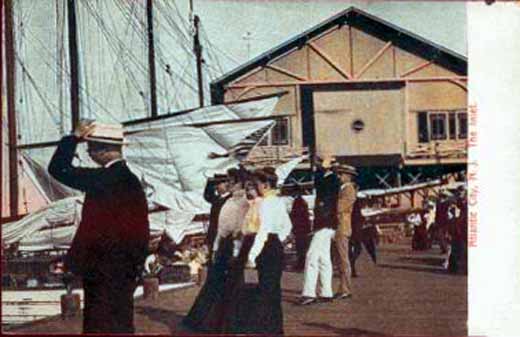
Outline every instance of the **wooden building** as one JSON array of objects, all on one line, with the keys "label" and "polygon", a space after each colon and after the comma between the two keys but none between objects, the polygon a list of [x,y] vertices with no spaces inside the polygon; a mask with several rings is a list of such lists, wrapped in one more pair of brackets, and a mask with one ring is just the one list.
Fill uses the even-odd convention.
[{"label": "wooden building", "polygon": [[257,152],[298,152],[297,149],[306,148],[313,154],[333,153],[341,161],[358,167],[361,188],[397,186],[421,181],[451,173],[464,171],[466,166],[467,110],[467,61],[465,57],[356,8],[351,7],[228,73],[211,84],[212,103],[216,104],[277,93],[283,93],[275,111],[282,117]]}]

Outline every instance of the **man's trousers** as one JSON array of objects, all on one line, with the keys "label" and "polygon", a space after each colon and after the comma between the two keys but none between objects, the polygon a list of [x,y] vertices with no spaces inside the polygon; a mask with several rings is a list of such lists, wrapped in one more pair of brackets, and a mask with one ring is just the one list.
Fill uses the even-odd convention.
[{"label": "man's trousers", "polygon": [[335,244],[338,255],[337,263],[339,271],[339,277],[340,281],[337,292],[339,294],[352,294],[351,273],[351,269],[349,261],[349,237],[346,235],[335,235]]},{"label": "man's trousers", "polygon": [[316,297],[316,289],[319,277],[320,285],[319,293],[321,297],[329,298],[333,297],[332,288],[332,267],[330,247],[331,247],[331,241],[334,237],[335,231],[329,228],[323,228],[316,232],[312,238],[306,258],[304,274],[304,283],[302,296],[314,298]]},{"label": "man's trousers", "polygon": [[124,273],[111,275],[107,273],[103,275],[99,274],[94,277],[83,277],[84,300],[83,321],[83,333],[126,333],[130,334],[134,333],[134,302],[133,295],[137,285],[135,277],[125,276]]}]

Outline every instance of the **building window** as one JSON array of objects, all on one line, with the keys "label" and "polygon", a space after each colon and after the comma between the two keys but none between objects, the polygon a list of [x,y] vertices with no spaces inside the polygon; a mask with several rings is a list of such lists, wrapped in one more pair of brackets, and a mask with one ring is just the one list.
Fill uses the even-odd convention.
[{"label": "building window", "polygon": [[432,140],[445,140],[446,138],[446,114],[442,113],[431,113],[433,114],[430,114],[431,136],[430,134]]},{"label": "building window", "polygon": [[456,113],[449,113],[448,123],[449,131],[449,139],[456,139]]},{"label": "building window", "polygon": [[419,111],[417,115],[418,139],[418,143],[426,143],[432,140],[458,140],[467,138],[467,113],[463,110],[449,110],[441,111],[437,110],[435,111]]},{"label": "building window", "polygon": [[458,113],[458,138],[461,139],[467,139],[467,114],[465,113]]},{"label": "building window", "polygon": [[425,143],[429,142],[428,122],[427,118],[428,114],[427,112],[419,112],[417,120],[418,126],[418,139],[420,143]]},{"label": "building window", "polygon": [[284,118],[282,119],[278,119],[275,124],[275,125],[271,131],[271,136],[272,142],[271,140],[272,145],[288,145],[289,143],[289,127],[288,118]]},{"label": "building window", "polygon": [[285,118],[280,118],[276,120],[275,124],[271,130],[262,140],[259,144],[261,146],[279,145],[277,146],[285,145],[289,145],[290,130],[289,125],[289,117],[283,117]]}]

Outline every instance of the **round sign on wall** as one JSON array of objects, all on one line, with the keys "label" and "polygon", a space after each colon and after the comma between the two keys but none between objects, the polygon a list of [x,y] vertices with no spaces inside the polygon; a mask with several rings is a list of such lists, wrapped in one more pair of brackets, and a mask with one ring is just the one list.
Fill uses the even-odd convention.
[{"label": "round sign on wall", "polygon": [[358,119],[353,121],[351,127],[355,132],[359,132],[363,130],[365,126],[364,122],[362,120]]}]

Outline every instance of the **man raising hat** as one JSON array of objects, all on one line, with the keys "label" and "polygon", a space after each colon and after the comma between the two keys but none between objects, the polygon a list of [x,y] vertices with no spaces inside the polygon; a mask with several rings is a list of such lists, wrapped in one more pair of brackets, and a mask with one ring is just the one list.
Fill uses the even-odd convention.
[{"label": "man raising hat", "polygon": [[337,209],[338,203],[338,194],[341,184],[338,177],[332,169],[332,157],[327,155],[323,160],[314,173],[314,182],[316,190],[316,196],[314,210],[313,236],[306,257],[304,273],[304,281],[301,301],[300,305],[308,305],[317,302],[317,289],[318,279],[320,280],[318,292],[323,301],[327,302],[333,300],[332,285],[332,279],[333,273],[330,249],[332,240],[334,236],[338,223]]},{"label": "man raising hat", "polygon": [[[81,122],[74,134],[61,139],[48,167],[49,173],[60,182],[72,188],[85,192],[85,196],[81,221],[65,260],[66,269],[82,278],[85,299],[83,325],[83,333],[133,333],[133,295],[147,252],[149,237],[148,209],[145,195],[139,180],[128,168],[122,156],[123,130],[120,125],[104,125],[91,122]],[[72,163],[78,142],[87,140],[88,153],[92,160],[102,167],[96,168],[73,167]]]}]

